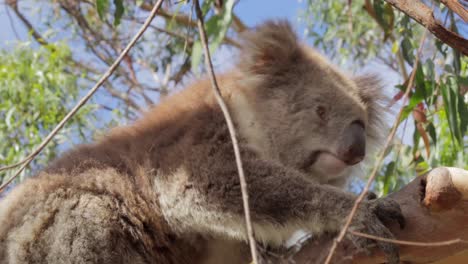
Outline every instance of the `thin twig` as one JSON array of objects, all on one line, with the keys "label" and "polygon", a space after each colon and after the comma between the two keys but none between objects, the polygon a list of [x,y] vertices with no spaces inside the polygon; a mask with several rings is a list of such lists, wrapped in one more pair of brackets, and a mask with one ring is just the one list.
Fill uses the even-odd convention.
[{"label": "thin twig", "polygon": [[[156,26],[153,26],[152,24],[151,28],[166,34],[174,37],[179,38],[188,42],[191,44],[195,41],[192,38],[188,37],[176,32],[172,31]],[[223,44],[225,44],[233,46],[237,48],[240,48],[241,46],[238,42],[233,39],[228,37],[229,36],[225,36],[222,41]]]},{"label": "thin twig", "polygon": [[348,16],[348,26],[349,32],[352,36],[353,32],[353,23],[352,6],[352,0],[348,0],[348,8],[347,12]]},{"label": "thin twig", "polygon": [[364,188],[361,193],[356,200],[347,218],[345,223],[340,232],[338,236],[333,242],[328,255],[324,263],[326,264],[330,263],[337,246],[343,239],[348,231],[354,216],[360,204],[364,199],[372,184],[376,176],[379,167],[385,156],[385,154],[396,133],[397,128],[404,111],[405,105],[412,87],[416,73],[419,62],[420,55],[427,34],[427,30],[425,30],[421,39],[416,58],[414,64],[414,66],[409,79],[404,96],[405,100],[396,118],[390,133],[388,136],[383,148],[383,149],[378,157],[368,180]]},{"label": "thin twig", "polygon": [[455,239],[437,242],[423,242],[411,241],[392,239],[385,238],[368,234],[350,230],[349,233],[356,236],[367,238],[380,241],[387,242],[395,244],[404,245],[414,246],[425,247],[434,247],[447,246],[461,243],[464,244],[468,244],[468,240],[458,239],[460,238]]},{"label": "thin twig", "polygon": [[109,78],[129,51],[135,44],[148,27],[156,15],[158,10],[162,4],[163,0],[158,0],[147,19],[140,29],[115,61],[104,74],[94,87],[88,91],[88,92],[75,106],[60,122],[49,134],[42,142],[37,149],[30,154],[23,160],[15,164],[14,164],[0,168],[0,172],[2,171],[22,165],[17,171],[16,173],[0,186],[0,192],[2,192],[6,186],[14,180],[22,171],[42,150],[53,138],[61,129],[65,124],[69,120],[73,117],[76,112],[85,104],[104,82]]},{"label": "thin twig", "polygon": [[[187,27],[195,27],[198,25],[197,24],[193,22],[190,15],[177,14],[171,13],[166,10],[162,9],[158,11],[157,15],[167,20],[173,20],[179,24],[183,25]],[[232,28],[238,33],[239,33],[248,29],[247,27],[240,19],[237,15],[233,14],[233,19]],[[143,3],[139,7],[144,10],[149,10],[149,4]]]},{"label": "thin twig", "polygon": [[4,8],[8,18],[10,25],[11,28],[17,40],[20,40],[21,39],[16,29],[15,24],[13,20],[7,5],[5,5]]},{"label": "thin twig", "polygon": [[7,5],[9,5],[15,13],[17,16],[23,23],[28,30],[28,33],[32,35],[35,40],[40,44],[43,45],[47,45],[49,44],[42,36],[34,27],[30,22],[20,11],[15,0],[10,2],[7,2]]},{"label": "thin twig", "polygon": [[223,112],[228,128],[233,145],[235,156],[240,182],[245,216],[247,231],[252,258],[252,263],[257,264],[258,262],[256,244],[253,233],[251,220],[247,187],[241,158],[236,133],[231,116],[227,107],[223,99],[217,82],[212,63],[210,53],[208,46],[206,32],[204,26],[202,11],[201,11],[198,0],[195,0],[194,3],[198,26],[202,45],[204,49],[206,67],[211,81],[214,94],[217,101]]}]

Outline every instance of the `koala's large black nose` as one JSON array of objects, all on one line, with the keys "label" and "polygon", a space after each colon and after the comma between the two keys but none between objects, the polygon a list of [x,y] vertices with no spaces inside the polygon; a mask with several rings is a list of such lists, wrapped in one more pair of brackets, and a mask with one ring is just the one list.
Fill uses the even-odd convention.
[{"label": "koala's large black nose", "polygon": [[366,135],[364,126],[361,122],[357,121],[352,123],[345,132],[341,142],[338,149],[338,157],[343,161],[349,165],[353,165],[358,163],[363,160],[365,156],[366,142]]}]

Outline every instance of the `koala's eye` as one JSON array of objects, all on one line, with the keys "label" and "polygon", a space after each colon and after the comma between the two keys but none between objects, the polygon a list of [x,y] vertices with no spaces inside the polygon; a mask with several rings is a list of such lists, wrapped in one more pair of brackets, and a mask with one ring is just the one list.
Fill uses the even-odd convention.
[{"label": "koala's eye", "polygon": [[327,119],[326,115],[327,117],[327,112],[325,107],[320,105],[316,109],[316,113],[319,118],[325,121]]}]

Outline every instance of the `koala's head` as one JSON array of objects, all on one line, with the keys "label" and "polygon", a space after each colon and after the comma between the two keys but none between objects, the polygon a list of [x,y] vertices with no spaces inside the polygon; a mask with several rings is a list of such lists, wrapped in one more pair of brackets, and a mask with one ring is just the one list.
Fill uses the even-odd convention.
[{"label": "koala's head", "polygon": [[362,161],[370,150],[369,146],[381,139],[381,118],[384,114],[380,102],[383,97],[378,82],[375,77],[350,78],[339,71],[317,52],[299,42],[296,35],[287,22],[268,22],[245,34],[238,68],[243,76],[241,85],[249,106],[255,114],[256,128],[260,130],[261,137],[265,139],[262,147],[265,155],[277,160],[285,165],[299,169],[322,182],[329,182],[348,175],[351,169]]}]

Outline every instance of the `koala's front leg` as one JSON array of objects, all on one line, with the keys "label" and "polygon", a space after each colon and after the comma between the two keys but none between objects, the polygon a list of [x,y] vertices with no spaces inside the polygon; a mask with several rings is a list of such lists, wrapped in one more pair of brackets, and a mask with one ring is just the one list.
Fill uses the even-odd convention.
[{"label": "koala's front leg", "polygon": [[[244,167],[250,199],[250,206],[254,230],[256,239],[269,245],[280,245],[299,229],[306,229],[317,235],[327,232],[335,232],[339,231],[351,209],[357,196],[331,186],[316,184],[308,180],[301,173],[278,164],[260,159],[254,154],[244,150],[243,155]],[[207,155],[192,155],[187,167],[187,183],[190,189],[184,191],[184,196],[192,202],[191,208],[198,211],[200,218],[195,220],[198,226],[211,231],[245,239],[244,216],[240,185],[234,158],[229,148],[220,148],[211,152]],[[396,220],[402,224],[404,220],[398,204],[388,199],[377,199],[363,202],[355,216],[352,229],[386,238],[394,237],[382,222]],[[357,246],[367,250],[373,246],[380,246],[390,257],[390,263],[398,263],[398,249],[396,245],[368,240],[354,237],[353,241]]]}]

